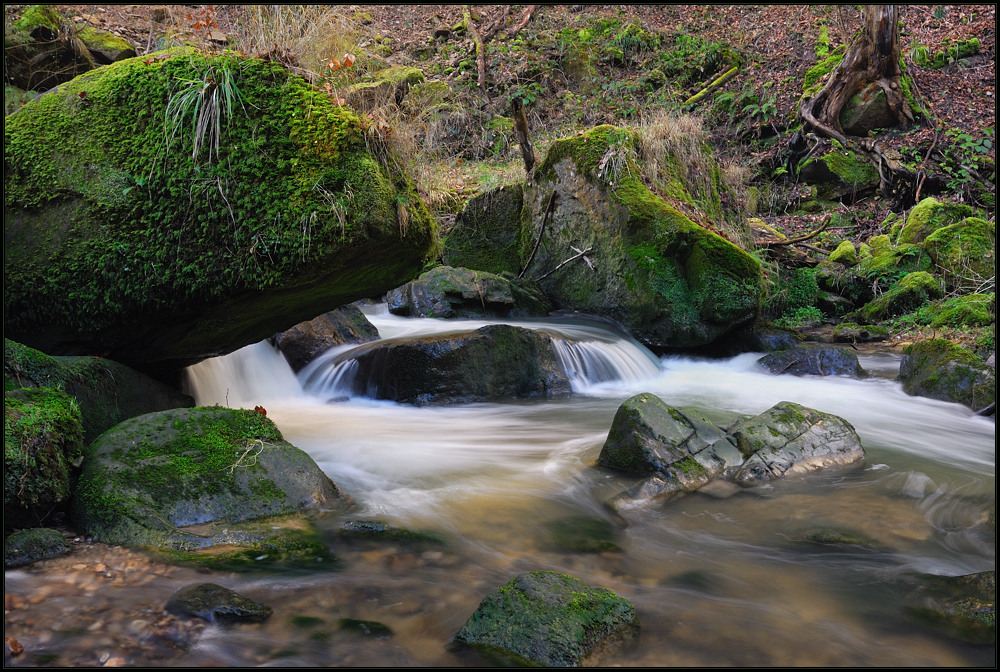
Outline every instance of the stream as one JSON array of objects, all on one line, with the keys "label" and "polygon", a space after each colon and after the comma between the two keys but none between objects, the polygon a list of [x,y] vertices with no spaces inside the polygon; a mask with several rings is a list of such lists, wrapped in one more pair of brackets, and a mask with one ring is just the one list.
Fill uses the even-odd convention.
[{"label": "stream", "polygon": [[[571,376],[573,393],[569,398],[419,408],[343,394],[353,346],[334,349],[296,375],[267,341],[189,368],[190,387],[199,405],[263,406],[289,442],[305,451],[357,505],[357,511],[324,523],[343,567],[333,572],[270,574],[199,573],[194,570],[163,571],[139,588],[123,588],[113,598],[118,608],[154,613],[172,592],[192,581],[213,581],[274,607],[274,615],[265,623],[225,628],[209,624],[184,652],[158,659],[125,658],[127,664],[170,666],[459,666],[485,664],[446,646],[484,596],[522,571],[554,570],[615,591],[636,606],[642,630],[634,643],[604,663],[625,666],[994,666],[995,648],[961,644],[906,621],[899,584],[915,572],[955,576],[995,569],[995,422],[956,404],[905,395],[896,380],[899,356],[873,353],[860,359],[870,378],[772,376],[758,369],[753,352],[726,359],[658,358],[605,323],[569,317],[511,323],[559,335],[558,352]],[[844,417],[855,426],[868,455],[861,467],[790,478],[723,498],[699,493],[612,514],[603,503],[639,480],[594,466],[619,404],[639,392],[655,393],[671,405],[697,407],[722,426],[740,414],[755,415],[785,399]],[[393,543],[337,545],[335,530],[343,520],[373,519],[442,537],[446,544],[416,549]],[[396,318],[381,304],[363,308],[384,339],[475,329],[488,321]],[[552,542],[552,529],[595,518],[612,521],[615,550],[593,553],[565,551]],[[28,594],[56,576],[47,568],[7,573],[8,592]],[[802,540],[811,531],[832,529],[872,540],[868,546],[814,544]],[[378,638],[336,628],[342,618],[377,621],[392,629],[392,637]],[[62,603],[87,610],[86,597],[66,594]],[[74,633],[52,635],[52,646],[72,646]]]}]

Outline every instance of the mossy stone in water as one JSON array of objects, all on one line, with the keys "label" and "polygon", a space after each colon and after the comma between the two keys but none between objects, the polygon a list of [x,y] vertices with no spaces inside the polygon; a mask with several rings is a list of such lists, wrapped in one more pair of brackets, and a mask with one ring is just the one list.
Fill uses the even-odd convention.
[{"label": "mossy stone in water", "polygon": [[49,528],[35,528],[12,533],[4,541],[4,568],[15,568],[29,565],[42,560],[67,554],[71,552],[71,546],[63,534],[57,530]]},{"label": "mossy stone in water", "polygon": [[562,667],[579,666],[590,661],[591,656],[607,651],[635,634],[638,627],[638,619],[635,610],[629,602],[608,589],[592,587],[573,577],[548,571],[537,571],[519,575],[486,597],[455,638],[458,642],[472,646],[490,660],[512,665]]},{"label": "mossy stone in water", "polygon": [[168,600],[164,608],[169,612],[186,617],[196,617],[211,622],[261,622],[269,618],[273,611],[271,607],[255,601],[227,588],[211,583],[203,583],[185,587],[176,592]]},{"label": "mossy stone in water", "polygon": [[615,526],[604,518],[593,516],[574,516],[567,518],[551,521],[544,526],[546,532],[549,545],[559,551],[583,553],[620,552],[621,548],[614,540]]}]

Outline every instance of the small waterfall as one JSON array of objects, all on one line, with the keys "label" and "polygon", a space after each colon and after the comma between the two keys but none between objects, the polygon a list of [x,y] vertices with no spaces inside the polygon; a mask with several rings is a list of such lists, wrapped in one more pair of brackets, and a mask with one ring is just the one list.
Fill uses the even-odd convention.
[{"label": "small waterfall", "polygon": [[227,355],[208,359],[187,368],[187,384],[198,405],[220,405],[232,408],[251,408],[269,401],[289,399],[303,396],[303,391],[294,373],[282,354],[266,340],[245,347]]},{"label": "small waterfall", "polygon": [[370,347],[368,344],[360,346],[349,345],[332,348],[315,359],[299,372],[298,379],[306,393],[324,400],[352,396],[353,384],[358,368],[358,363],[351,353],[356,355]]},{"label": "small waterfall", "polygon": [[575,392],[582,392],[595,384],[616,382],[633,383],[653,378],[659,375],[660,371],[658,364],[641,347],[627,340],[590,340],[584,341],[564,338],[556,334],[552,334],[552,341],[561,365],[568,377]]}]

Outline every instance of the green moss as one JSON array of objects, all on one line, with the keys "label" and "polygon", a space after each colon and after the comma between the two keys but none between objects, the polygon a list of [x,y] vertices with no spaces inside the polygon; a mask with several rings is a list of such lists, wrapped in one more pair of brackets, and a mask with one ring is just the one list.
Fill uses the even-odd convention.
[{"label": "green moss", "polygon": [[944,274],[949,286],[955,288],[977,289],[988,279],[995,276],[996,261],[995,252],[995,223],[975,217],[968,217],[959,222],[939,228],[925,238],[923,246],[937,266]]},{"label": "green moss", "polygon": [[852,151],[831,151],[821,157],[831,171],[846,184],[862,186],[872,186],[878,184],[879,178],[876,168],[865,158],[860,157]]},{"label": "green moss", "polygon": [[976,327],[987,327],[995,323],[995,294],[972,294],[964,296],[950,298],[941,303],[933,305],[928,312],[931,318],[930,326],[935,327],[969,328]]},{"label": "green moss", "polygon": [[135,55],[135,49],[130,43],[108,31],[98,29],[91,26],[85,26],[76,31],[79,38],[89,50],[99,52],[128,54]]},{"label": "green moss", "polygon": [[834,70],[841,62],[846,52],[846,47],[841,45],[827,56],[808,69],[803,78],[803,96],[811,96],[822,88],[822,78],[826,75]]},{"label": "green moss", "polygon": [[44,27],[57,36],[60,32],[60,28],[63,18],[55,8],[47,5],[33,5],[24,10],[19,19],[14,22],[16,28],[29,32],[38,27]]},{"label": "green moss", "polygon": [[[426,244],[433,225],[410,180],[394,168],[384,152],[370,153],[362,119],[277,64],[235,56],[173,51],[124,61],[88,72],[26,106],[5,123],[5,231],[11,255],[5,266],[5,327],[26,332],[52,323],[79,334],[105,333],[196,301],[205,307],[278,286],[310,287],[316,300],[332,304],[337,296],[354,301],[360,288],[382,283],[387,290],[421,266],[426,245],[415,255],[399,234],[414,231]],[[221,137],[217,155],[205,149],[193,153],[195,109],[176,109],[179,95],[213,80],[232,83],[232,113],[220,112]],[[294,324],[286,295],[274,298],[273,312],[264,304],[254,312]],[[324,283],[364,254],[372,263],[355,277]],[[207,334],[191,332],[191,340],[207,338]],[[46,261],[44,274],[38,274],[39,259]],[[219,312],[220,321],[236,317]]]},{"label": "green moss", "polygon": [[963,204],[943,203],[932,197],[927,197],[912,208],[896,240],[897,244],[919,243],[939,228],[952,224],[972,215],[974,211],[971,207]]},{"label": "green moss", "polygon": [[75,401],[60,390],[49,388],[18,389],[5,395],[4,516],[6,530],[13,525],[23,526],[38,525],[71,495],[73,465],[78,465],[83,453],[83,428],[79,409]]},{"label": "green moss", "polygon": [[859,317],[866,323],[876,322],[913,311],[932,300],[941,298],[944,294],[942,283],[927,272],[919,271],[906,275],[895,284],[886,292],[864,306],[859,312]]},{"label": "green moss", "polygon": [[858,262],[858,255],[856,250],[852,241],[846,240],[841,242],[838,246],[830,255],[828,261],[835,263],[839,263],[848,267],[855,266]]}]

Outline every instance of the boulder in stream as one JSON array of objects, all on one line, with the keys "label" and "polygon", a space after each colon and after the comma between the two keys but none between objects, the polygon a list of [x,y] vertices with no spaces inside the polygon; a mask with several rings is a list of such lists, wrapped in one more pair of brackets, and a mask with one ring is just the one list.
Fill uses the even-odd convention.
[{"label": "boulder in stream", "polygon": [[867,376],[856,355],[845,348],[818,344],[809,344],[770,353],[758,360],[758,366],[773,374],[789,373],[795,375],[837,375],[861,378]]},{"label": "boulder in stream", "polygon": [[379,338],[377,327],[373,326],[355,304],[347,304],[273,336],[270,340],[282,353],[294,371],[298,372],[314,359],[329,349],[340,345],[369,342]]},{"label": "boulder in stream", "polygon": [[[148,414],[124,422],[109,430],[89,447],[74,502],[74,517],[79,530],[100,542],[161,551],[178,561],[244,568],[266,568],[298,564],[321,569],[333,559],[313,528],[309,515],[346,507],[347,500],[307,454],[283,440],[275,424],[256,411],[209,407]],[[199,549],[210,549],[208,555],[199,555]]]},{"label": "boulder in stream", "polygon": [[995,403],[996,391],[996,381],[995,370],[974,353],[945,339],[930,339],[910,344],[905,350],[900,366],[899,380],[907,394],[964,404],[978,411]]},{"label": "boulder in stream", "polygon": [[353,382],[355,394],[417,405],[485,402],[519,398],[545,398],[570,394],[570,383],[560,364],[549,335],[538,331],[500,324],[486,326],[470,333],[438,335],[375,342],[354,357],[358,367]]},{"label": "boulder in stream", "polygon": [[487,596],[456,636],[456,641],[471,646],[492,662],[509,665],[526,666],[575,667],[596,662],[635,635],[639,627],[637,613],[629,602],[609,589],[590,586],[573,577],[549,571],[536,571],[519,575]]},{"label": "boulder in stream", "polygon": [[71,553],[71,545],[61,531],[49,528],[33,528],[15,532],[6,537],[4,541],[4,569],[16,568],[29,565],[42,560]]},{"label": "boulder in stream", "polygon": [[260,622],[269,618],[273,611],[271,607],[258,602],[225,587],[212,583],[201,583],[187,586],[177,591],[168,600],[164,608],[169,612],[184,617],[195,617],[211,622],[220,622],[230,624],[238,622]]},{"label": "boulder in stream", "polygon": [[[723,430],[697,410],[671,407],[653,394],[645,393],[630,398],[620,406],[598,460],[600,466],[628,473],[646,475],[646,479],[610,501],[613,509],[642,504],[654,499],[664,499],[708,487],[720,492],[740,486],[749,487],[786,475],[802,473],[825,467],[853,465],[864,458],[864,450],[853,427],[844,419],[790,402],[781,402],[758,416],[739,419]],[[720,482],[727,488],[715,488]]]}]

